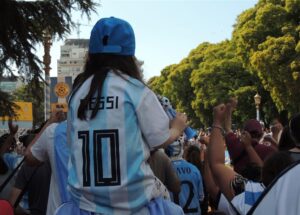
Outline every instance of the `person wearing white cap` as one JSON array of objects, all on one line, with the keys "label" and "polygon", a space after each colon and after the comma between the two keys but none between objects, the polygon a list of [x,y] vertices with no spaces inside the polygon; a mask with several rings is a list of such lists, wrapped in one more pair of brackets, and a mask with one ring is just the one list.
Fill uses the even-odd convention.
[{"label": "person wearing white cap", "polygon": [[135,57],[135,37],[132,27],[128,22],[117,18],[101,18],[92,29],[89,45],[88,57],[84,70],[75,86],[69,100],[68,123],[68,142],[71,148],[71,156],[69,164],[69,188],[72,199],[81,211],[103,214],[145,214],[150,213],[146,206],[153,200],[162,196],[162,192],[155,182],[157,181],[147,162],[152,149],[166,146],[171,143],[182,133],[186,126],[186,115],[179,113],[169,127],[169,119],[160,104],[155,94],[143,83],[142,76]]}]

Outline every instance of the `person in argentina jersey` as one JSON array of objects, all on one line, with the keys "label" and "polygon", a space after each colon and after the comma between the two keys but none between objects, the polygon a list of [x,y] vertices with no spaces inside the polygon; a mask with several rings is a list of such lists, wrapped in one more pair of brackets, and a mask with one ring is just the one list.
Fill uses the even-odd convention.
[{"label": "person in argentina jersey", "polygon": [[186,116],[179,112],[175,119],[170,123],[155,94],[143,83],[140,70],[137,65],[137,61],[135,57],[135,39],[133,30],[129,23],[121,19],[111,17],[100,19],[92,29],[89,45],[88,56],[84,70],[74,87],[69,100],[68,119],[68,128],[67,132],[71,155],[69,165],[68,183],[72,199],[81,211],[103,214],[148,214],[147,206],[151,200],[162,196],[161,185],[157,186],[156,179],[147,161],[152,149],[166,146],[174,141],[182,132],[186,126]]},{"label": "person in argentina jersey", "polygon": [[197,167],[183,159],[183,140],[178,139],[167,147],[166,152],[171,159],[172,160],[172,164],[181,182],[181,190],[179,194],[171,193],[171,198],[173,202],[181,206],[185,214],[193,215],[197,215],[201,214],[201,210],[200,203],[204,198],[204,193],[202,179],[200,172]]},{"label": "person in argentina jersey", "polygon": [[65,118],[65,113],[61,110],[54,110],[49,118],[41,130],[32,141],[26,150],[26,162],[32,165],[39,165],[44,162],[50,161],[51,171],[51,177],[49,193],[47,207],[47,211],[46,215],[53,215],[56,209],[62,204],[66,202],[70,201],[70,196],[67,190],[68,165],[69,155],[69,148],[67,144],[67,122]]}]

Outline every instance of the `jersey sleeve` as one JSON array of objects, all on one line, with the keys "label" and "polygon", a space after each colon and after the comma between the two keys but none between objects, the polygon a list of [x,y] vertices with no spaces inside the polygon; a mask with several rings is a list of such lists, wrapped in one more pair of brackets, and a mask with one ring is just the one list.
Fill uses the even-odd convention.
[{"label": "jersey sleeve", "polygon": [[150,149],[152,149],[164,143],[168,139],[170,135],[169,130],[169,119],[158,100],[155,94],[150,90],[144,95],[144,96],[136,110],[139,123],[143,136],[147,144],[149,145]]},{"label": "jersey sleeve", "polygon": [[47,150],[48,144],[51,144],[51,141],[49,140],[53,139],[54,131],[55,131],[56,123],[53,123],[44,130],[44,131],[31,148],[32,155],[37,159],[42,162],[43,162],[49,159],[48,156]]}]

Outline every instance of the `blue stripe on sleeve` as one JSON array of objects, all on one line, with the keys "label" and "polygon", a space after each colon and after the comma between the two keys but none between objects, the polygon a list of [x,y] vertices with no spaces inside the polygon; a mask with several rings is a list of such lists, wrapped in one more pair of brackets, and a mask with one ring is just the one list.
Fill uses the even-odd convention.
[{"label": "blue stripe on sleeve", "polygon": [[69,154],[69,147],[68,149],[67,144],[66,135],[67,125],[66,120],[58,125],[57,126],[55,130],[54,147],[56,169],[55,169],[58,181],[57,181],[59,189],[61,199],[62,203],[66,202],[70,200],[70,196],[67,190],[68,167]]}]

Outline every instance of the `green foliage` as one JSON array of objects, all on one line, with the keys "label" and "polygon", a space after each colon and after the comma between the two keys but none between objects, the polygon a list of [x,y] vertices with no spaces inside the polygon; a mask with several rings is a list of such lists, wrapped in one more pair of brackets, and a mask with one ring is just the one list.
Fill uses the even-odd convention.
[{"label": "green foliage", "polygon": [[[192,104],[197,115],[205,125],[210,125],[212,122],[212,110],[214,106],[220,103],[226,103],[231,96],[238,97],[238,101],[243,101],[239,105],[238,111],[234,119],[236,124],[241,124],[244,119],[255,117],[255,106],[252,110],[248,108],[253,105],[253,95],[255,95],[256,87],[253,87],[257,80],[255,76],[251,75],[248,71],[244,69],[239,59],[235,57],[234,49],[229,41],[225,41],[217,44],[211,44],[211,46],[205,50],[204,54],[205,56],[203,61],[198,68],[193,71],[191,79],[193,80],[192,83],[196,97]],[[252,96],[248,96],[252,94]]]},{"label": "green foliage", "polygon": [[162,71],[162,75],[151,80],[151,84],[156,91],[169,97],[175,104],[178,110],[186,112],[191,119],[193,125],[203,124],[208,127],[212,122],[212,109],[217,103],[225,102],[232,96],[238,97],[238,107],[233,116],[233,122],[241,126],[246,119],[255,118],[255,112],[254,95],[258,92],[262,98],[260,108],[262,117],[267,125],[279,111],[287,110],[290,115],[300,111],[300,13],[300,0],[260,0],[254,7],[244,11],[237,18],[231,40],[215,44],[203,43],[193,50],[180,63],[167,67]]},{"label": "green foliage", "polygon": [[265,89],[270,92],[270,94],[279,110],[289,110],[292,114],[299,111],[300,100],[299,96],[300,90],[300,79],[295,80],[293,76],[293,72],[297,72],[299,68],[299,57],[295,51],[296,44],[294,38],[291,36],[285,36],[277,38],[269,37],[264,43],[260,44],[258,52],[255,52],[251,58],[251,62],[252,66],[256,69],[258,75],[264,84]]},{"label": "green foliage", "polygon": [[234,115],[234,124],[242,125],[243,121],[250,118],[255,118],[255,109],[253,97],[258,90],[263,91],[261,86],[259,86],[258,78],[252,74],[245,70],[240,60],[236,57],[235,50],[230,41],[225,41],[217,44],[203,43],[190,52],[189,56],[184,59],[178,64],[169,66],[164,69],[161,76],[150,79],[148,83],[153,90],[158,93],[168,97],[176,108],[179,111],[187,113],[192,127],[199,128],[204,126],[209,127],[212,123],[212,109],[217,103],[226,102],[233,96],[238,97],[240,103],[237,111]]},{"label": "green foliage", "polygon": [[212,109],[217,103],[225,102],[232,96],[238,97],[239,104],[234,116],[235,123],[241,125],[246,119],[255,118],[255,108],[253,96],[258,92],[262,97],[262,118],[268,123],[279,111],[286,110],[293,113],[299,110],[299,89],[300,72],[299,41],[300,34],[299,17],[299,1],[269,0],[261,0],[254,7],[247,10],[238,16],[231,40],[215,44],[202,43],[178,64],[167,68],[168,73],[156,78],[160,83],[158,89],[176,103],[178,109],[195,116],[195,121],[199,120],[203,124],[207,126],[212,123]]},{"label": "green foliage", "polygon": [[300,71],[299,64],[300,55],[299,54],[299,36],[300,28],[299,24],[300,18],[300,0],[261,0],[255,7],[242,13],[238,18],[233,35],[233,41],[236,48],[238,56],[242,61],[245,67],[254,74],[258,76],[265,90],[268,91],[278,110],[288,110],[290,115],[299,111],[300,104],[299,95],[300,88],[299,71]]},{"label": "green foliage", "polygon": [[[13,118],[17,116],[14,110],[20,109],[18,108],[20,107],[13,102],[13,97],[9,94],[5,92],[0,91],[0,105],[1,109],[0,113],[0,117],[9,116]],[[3,119],[4,121],[4,118]]]}]

